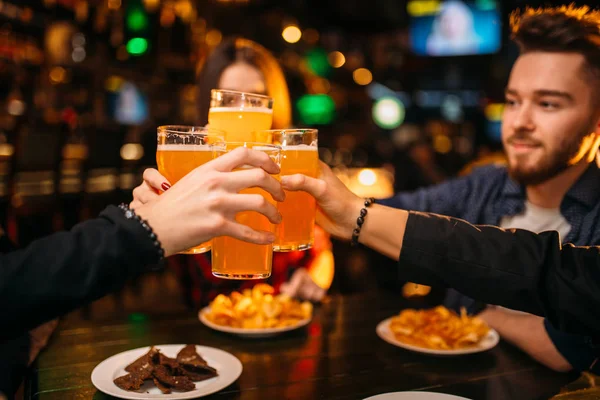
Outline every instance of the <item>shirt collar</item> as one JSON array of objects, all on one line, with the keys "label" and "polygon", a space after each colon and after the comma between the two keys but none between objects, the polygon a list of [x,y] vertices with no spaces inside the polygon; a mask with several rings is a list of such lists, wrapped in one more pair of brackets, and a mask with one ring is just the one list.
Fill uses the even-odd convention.
[{"label": "shirt collar", "polygon": [[[591,209],[600,199],[600,169],[596,162],[592,162],[586,170],[572,186],[566,194],[563,203],[567,199],[578,202]],[[524,203],[526,199],[526,194],[525,187],[518,183],[508,176],[503,187],[501,197],[506,200],[511,199],[515,200],[518,199]]]},{"label": "shirt collar", "polygon": [[573,200],[582,204],[589,209],[593,208],[597,204],[600,199],[600,169],[596,162],[592,162],[586,170],[569,190],[566,195],[565,199]]}]

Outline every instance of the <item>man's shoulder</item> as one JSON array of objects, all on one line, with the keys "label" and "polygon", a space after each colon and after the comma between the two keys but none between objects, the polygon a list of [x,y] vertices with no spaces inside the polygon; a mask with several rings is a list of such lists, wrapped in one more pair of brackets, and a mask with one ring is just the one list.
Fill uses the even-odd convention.
[{"label": "man's shoulder", "polygon": [[509,177],[508,172],[506,167],[502,165],[486,165],[484,166],[476,167],[469,173],[459,178],[479,187],[496,187],[499,185],[504,184]]}]

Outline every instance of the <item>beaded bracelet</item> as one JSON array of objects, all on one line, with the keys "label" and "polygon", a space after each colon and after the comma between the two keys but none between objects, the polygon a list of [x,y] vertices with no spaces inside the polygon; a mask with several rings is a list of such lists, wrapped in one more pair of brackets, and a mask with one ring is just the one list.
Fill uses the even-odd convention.
[{"label": "beaded bracelet", "polygon": [[367,198],[364,203],[364,208],[360,209],[360,214],[356,221],[357,225],[352,234],[351,245],[354,246],[358,245],[358,240],[361,229],[368,211],[367,212],[367,208],[371,206],[375,199],[373,198]]},{"label": "beaded bracelet", "polygon": [[142,227],[146,230],[149,235],[150,239],[153,240],[154,247],[157,249],[159,260],[163,260],[165,253],[160,242],[150,226],[146,220],[141,219],[141,217],[136,214],[134,210],[130,209],[128,205],[123,203],[118,206],[124,213],[125,218],[135,220],[139,222]]}]

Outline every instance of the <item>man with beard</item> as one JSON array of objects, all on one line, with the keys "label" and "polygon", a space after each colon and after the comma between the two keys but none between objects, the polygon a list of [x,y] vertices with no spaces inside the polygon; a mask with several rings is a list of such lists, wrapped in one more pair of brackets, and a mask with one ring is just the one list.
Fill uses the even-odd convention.
[{"label": "man with beard", "polygon": [[[515,13],[510,17],[513,36],[521,52],[513,67],[506,90],[506,103],[502,121],[502,139],[508,162],[508,167],[489,166],[478,169],[468,176],[411,193],[401,193],[392,198],[378,201],[383,205],[410,210],[433,212],[463,219],[475,224],[497,225],[503,228],[519,228],[537,232],[552,230],[559,231],[563,243],[573,243],[577,245],[600,245],[600,170],[596,161],[600,138],[600,12],[584,7],[564,6],[537,10],[527,9],[523,14]],[[446,304],[455,307],[466,304],[471,312],[482,311],[479,315],[506,340],[521,348],[541,363],[557,371],[582,370],[600,371],[600,365],[591,349],[591,338],[561,333],[541,317],[491,306],[476,309],[476,303],[450,290]]]}]

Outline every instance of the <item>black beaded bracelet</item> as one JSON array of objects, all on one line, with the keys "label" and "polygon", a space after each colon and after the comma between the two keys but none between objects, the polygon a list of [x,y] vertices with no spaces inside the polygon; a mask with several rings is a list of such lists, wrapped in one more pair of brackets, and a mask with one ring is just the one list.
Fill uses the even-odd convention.
[{"label": "black beaded bracelet", "polygon": [[135,220],[139,222],[142,227],[146,230],[149,235],[150,239],[153,240],[154,247],[157,249],[159,260],[163,260],[165,253],[160,242],[150,226],[146,220],[141,219],[141,217],[136,214],[134,210],[130,209],[128,205],[123,203],[118,206],[124,213],[125,218]]},{"label": "black beaded bracelet", "polygon": [[354,246],[358,245],[358,240],[362,226],[364,223],[365,218],[367,214],[367,208],[371,206],[375,200],[374,198],[367,198],[364,203],[364,208],[360,209],[360,214],[356,221],[357,227],[352,231],[351,245]]}]

